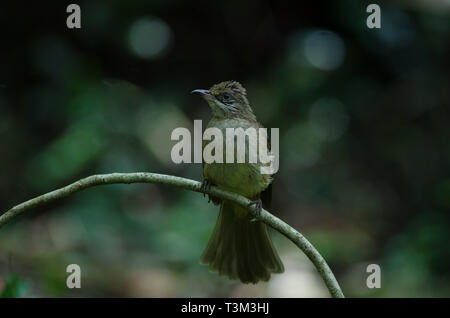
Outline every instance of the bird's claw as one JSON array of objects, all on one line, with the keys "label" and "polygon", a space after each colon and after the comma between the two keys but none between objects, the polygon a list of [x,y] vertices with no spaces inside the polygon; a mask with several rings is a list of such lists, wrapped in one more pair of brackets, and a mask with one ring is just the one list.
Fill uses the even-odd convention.
[{"label": "bird's claw", "polygon": [[212,185],[211,181],[207,180],[209,179],[204,179],[201,185],[200,190],[203,194],[204,198],[206,194],[206,192],[208,192],[209,191]]},{"label": "bird's claw", "polygon": [[258,200],[251,201],[248,205],[250,207],[254,205],[255,207],[253,211],[252,212],[253,217],[250,221],[252,222],[257,221],[258,218],[260,217],[262,209],[262,202],[260,198],[256,199]]},{"label": "bird's claw", "polygon": [[[206,179],[204,179],[201,185],[200,192],[203,193],[204,198],[205,196],[210,190],[212,185],[214,185],[212,182]],[[208,195],[208,203],[213,202],[214,205],[216,205],[220,204],[221,200],[209,194]]]}]

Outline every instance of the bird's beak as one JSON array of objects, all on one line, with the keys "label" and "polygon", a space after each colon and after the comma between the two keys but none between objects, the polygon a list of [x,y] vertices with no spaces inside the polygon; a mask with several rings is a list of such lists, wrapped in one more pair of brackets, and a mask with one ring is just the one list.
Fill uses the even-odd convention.
[{"label": "bird's beak", "polygon": [[209,90],[201,89],[196,89],[192,91],[191,94],[199,95],[200,96],[207,100],[209,99],[209,100],[213,99],[213,97]]}]

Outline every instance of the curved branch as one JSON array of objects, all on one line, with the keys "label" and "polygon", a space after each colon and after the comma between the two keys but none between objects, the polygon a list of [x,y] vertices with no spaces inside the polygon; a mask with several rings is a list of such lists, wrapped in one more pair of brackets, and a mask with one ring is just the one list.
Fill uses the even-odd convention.
[{"label": "curved branch", "polygon": [[[67,196],[74,193],[93,186],[111,184],[149,183],[164,184],[182,188],[191,191],[201,192],[201,183],[190,179],[167,175],[151,173],[140,172],[138,173],[116,173],[90,176],[75,182],[69,185],[29,200],[13,207],[0,216],[0,227],[1,227],[20,214],[25,211],[44,204]],[[336,298],[343,298],[344,296],[334,275],[326,262],[310,242],[300,233],[283,221],[263,209],[257,219],[267,224],[285,236],[289,239],[302,250],[315,266],[325,283],[331,295]],[[240,195],[231,192],[225,191],[213,186],[206,193],[238,204],[254,213],[254,206],[249,206],[250,201],[246,198]]]}]

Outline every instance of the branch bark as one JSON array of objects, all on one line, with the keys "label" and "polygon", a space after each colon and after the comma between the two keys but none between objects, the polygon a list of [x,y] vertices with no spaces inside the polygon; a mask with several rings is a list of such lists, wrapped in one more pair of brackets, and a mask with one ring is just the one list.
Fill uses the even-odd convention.
[{"label": "branch bark", "polygon": [[[0,228],[17,216],[28,210],[52,201],[65,197],[74,193],[93,186],[111,184],[150,183],[169,185],[193,191],[200,192],[201,183],[190,179],[168,175],[142,172],[136,173],[118,173],[95,175],[84,178],[62,188],[47,193],[27,201],[15,206],[0,216]],[[334,275],[325,260],[308,240],[300,233],[283,221],[263,209],[257,219],[267,224],[282,234],[289,239],[302,250],[314,265],[325,283],[332,297],[343,299],[344,295]],[[213,186],[207,192],[207,193],[220,198],[234,202],[254,213],[255,206],[249,206],[250,201],[246,198],[237,194],[231,192],[225,191]]]}]

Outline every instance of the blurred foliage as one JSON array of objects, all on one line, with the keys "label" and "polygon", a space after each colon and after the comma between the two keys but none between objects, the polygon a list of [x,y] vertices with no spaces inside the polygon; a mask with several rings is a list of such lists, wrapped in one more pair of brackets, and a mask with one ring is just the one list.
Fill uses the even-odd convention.
[{"label": "blurred foliage", "polygon": [[0,294],[0,298],[16,298],[25,296],[27,292],[29,286],[26,282],[22,282],[17,275],[13,274],[14,275],[9,275],[3,287],[3,289]]},{"label": "blurred foliage", "polygon": [[[88,175],[99,173],[149,171],[176,175],[201,180],[201,164],[172,164],[170,132],[177,127],[191,128],[194,119],[210,120],[208,105],[188,94],[192,89],[206,88],[218,82],[233,79],[243,83],[259,120],[267,127],[280,127],[280,169],[274,184],[274,213],[305,234],[329,262],[347,296],[361,297],[430,296],[450,296],[450,253],[447,245],[450,240],[450,78],[450,9],[447,1],[378,1],[382,11],[382,29],[369,29],[365,26],[367,1],[325,1],[303,4],[292,1],[77,1],[82,9],[82,29],[66,29],[66,2],[28,2],[26,11],[19,2],[3,2],[0,6],[0,23],[3,49],[0,54],[0,211]],[[96,187],[25,214],[0,230],[0,292],[3,297],[135,296],[140,297],[228,296],[327,297],[328,293],[309,261],[280,234],[272,233],[287,272],[255,286],[246,286],[211,273],[197,262],[213,229],[218,210],[200,195],[164,186],[132,184]],[[366,287],[366,266],[372,262],[381,265],[382,289],[372,291]],[[82,270],[82,289],[69,290],[66,286],[66,265],[79,264]]]}]

